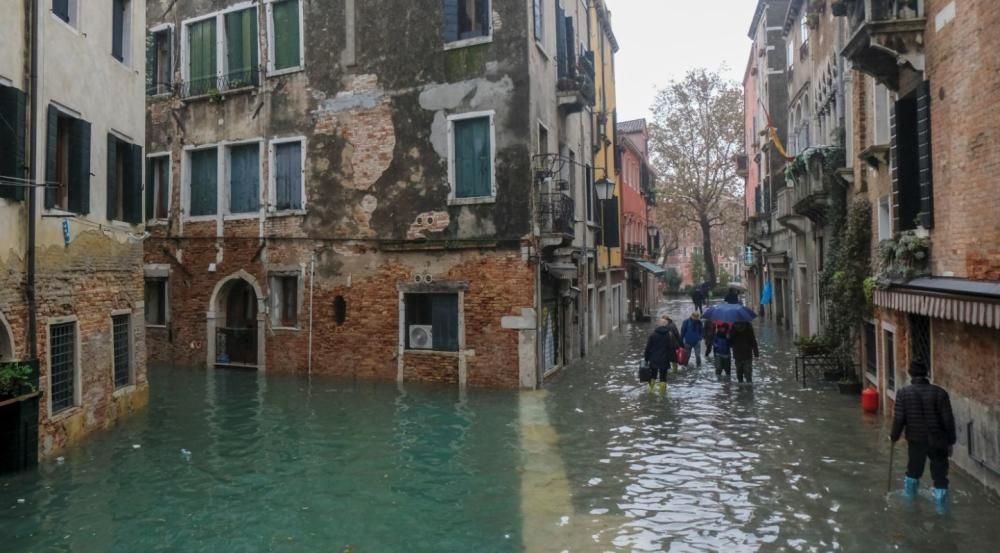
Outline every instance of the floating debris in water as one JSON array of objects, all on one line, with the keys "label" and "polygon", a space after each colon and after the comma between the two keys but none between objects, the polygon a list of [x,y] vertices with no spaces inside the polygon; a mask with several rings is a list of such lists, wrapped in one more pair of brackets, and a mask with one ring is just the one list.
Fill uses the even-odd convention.
[{"label": "floating debris in water", "polygon": [[141,447],[141,445],[139,444],[133,444],[132,447],[134,449],[140,449]]},{"label": "floating debris in water", "polygon": [[191,451],[184,448],[183,447],[180,451],[182,457],[186,460],[190,460],[192,455]]},{"label": "floating debris in water", "polygon": [[18,504],[23,504],[25,503],[25,499],[21,498],[18,498],[17,501]]},{"label": "floating debris in water", "polygon": [[56,458],[56,463],[60,465],[64,464],[65,462],[65,458],[62,456],[60,456]]}]

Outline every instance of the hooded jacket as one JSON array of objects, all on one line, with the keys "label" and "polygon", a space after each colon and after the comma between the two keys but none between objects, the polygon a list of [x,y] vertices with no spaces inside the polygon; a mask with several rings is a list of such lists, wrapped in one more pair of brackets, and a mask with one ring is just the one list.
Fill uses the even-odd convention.
[{"label": "hooded jacket", "polygon": [[703,325],[702,321],[689,318],[682,323],[681,330],[681,334],[685,345],[690,346],[698,345],[703,338]]},{"label": "hooded jacket", "polygon": [[745,360],[759,356],[759,347],[752,326],[748,323],[740,322],[733,325],[729,332],[728,338],[734,360]]},{"label": "hooded jacket", "polygon": [[927,377],[913,377],[911,384],[900,389],[896,394],[895,411],[891,437],[894,442],[899,439],[905,429],[907,441],[926,443],[933,447],[947,447],[955,444],[957,440],[955,422],[948,393],[941,387],[931,384]]},{"label": "hooded jacket", "polygon": [[676,339],[676,330],[672,330],[667,326],[660,326],[649,336],[644,354],[644,358],[653,369],[667,369],[671,363],[676,361],[676,350],[679,345]]}]

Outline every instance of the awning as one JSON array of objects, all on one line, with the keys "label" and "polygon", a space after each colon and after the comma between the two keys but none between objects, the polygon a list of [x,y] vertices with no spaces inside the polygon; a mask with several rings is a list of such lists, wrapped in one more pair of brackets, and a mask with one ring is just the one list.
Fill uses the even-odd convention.
[{"label": "awning", "polygon": [[874,294],[874,304],[883,308],[945,320],[950,320],[985,327],[1000,329],[1000,283],[948,278],[930,278],[915,279],[905,284],[895,285],[886,290],[876,290]]},{"label": "awning", "polygon": [[657,276],[661,275],[666,273],[666,269],[656,264],[650,262],[642,261],[633,262],[643,270]]}]

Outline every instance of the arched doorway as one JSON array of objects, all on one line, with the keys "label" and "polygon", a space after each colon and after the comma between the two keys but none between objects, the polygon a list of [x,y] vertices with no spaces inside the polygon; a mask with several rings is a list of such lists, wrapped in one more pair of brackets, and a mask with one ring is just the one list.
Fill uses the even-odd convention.
[{"label": "arched doorway", "polygon": [[209,365],[263,368],[264,311],[263,306],[263,296],[254,278],[242,271],[219,282],[213,294],[208,319]]},{"label": "arched doorway", "polygon": [[6,320],[2,314],[0,314],[0,363],[5,362],[10,362],[15,360],[15,351],[12,333]]}]

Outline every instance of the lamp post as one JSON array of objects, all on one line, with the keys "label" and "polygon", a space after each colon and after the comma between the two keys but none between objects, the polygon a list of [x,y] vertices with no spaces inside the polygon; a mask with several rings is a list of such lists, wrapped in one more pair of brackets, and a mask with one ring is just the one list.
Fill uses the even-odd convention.
[{"label": "lamp post", "polygon": [[601,205],[601,214],[602,244],[605,248],[607,252],[607,264],[605,273],[606,279],[606,299],[610,306],[611,296],[611,281],[610,277],[611,265],[611,255],[610,248],[607,243],[607,222],[605,219],[605,214],[604,203],[614,198],[615,184],[605,176],[594,182],[595,191],[598,199]]}]

